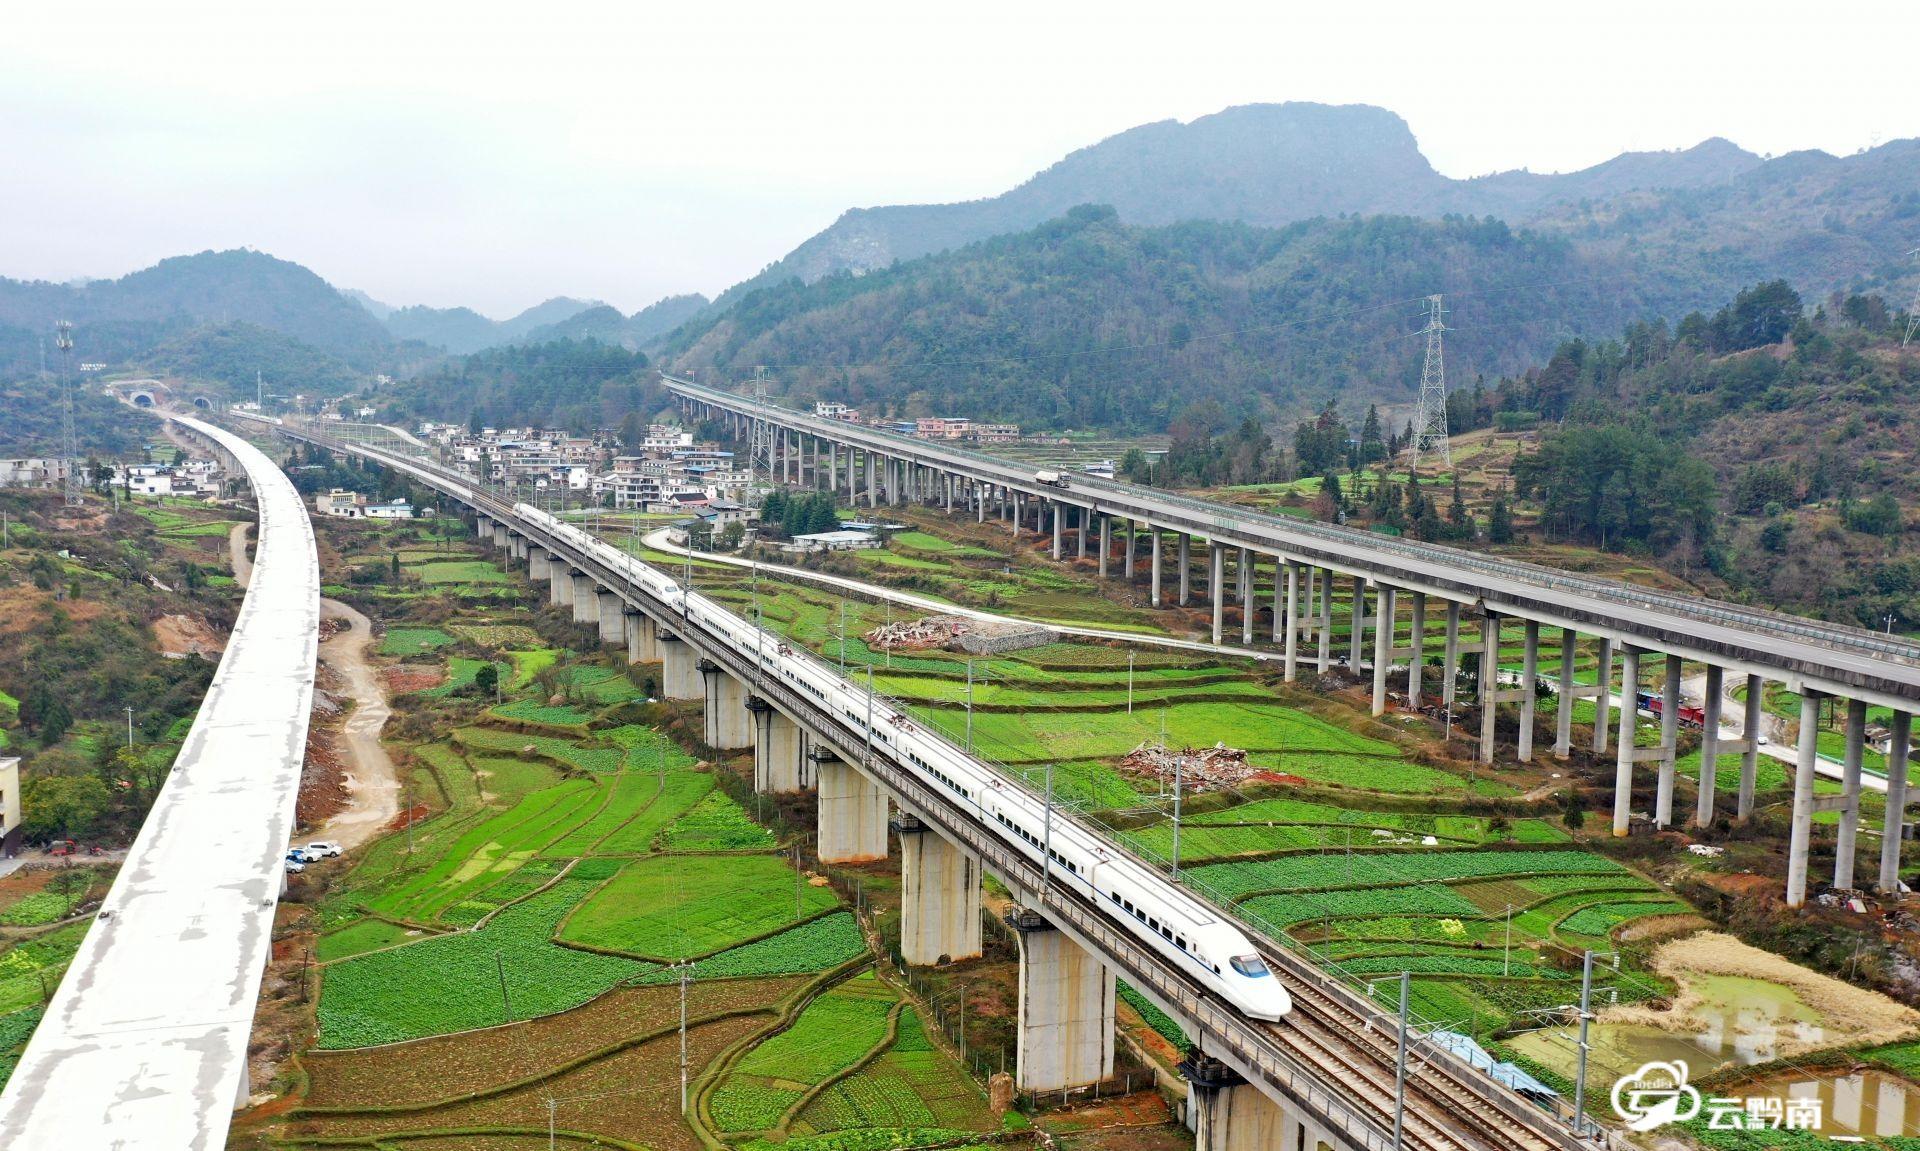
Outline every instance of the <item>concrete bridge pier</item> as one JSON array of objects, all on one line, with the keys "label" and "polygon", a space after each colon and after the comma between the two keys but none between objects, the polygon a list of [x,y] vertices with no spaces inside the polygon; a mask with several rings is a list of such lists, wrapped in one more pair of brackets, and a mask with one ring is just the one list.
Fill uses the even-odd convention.
[{"label": "concrete bridge pier", "polygon": [[625,611],[625,627],[629,664],[657,662],[661,658],[657,623],[643,613],[630,608]]},{"label": "concrete bridge pier", "polygon": [[871,862],[885,859],[888,853],[888,800],[880,787],[852,765],[845,762],[823,748],[815,747],[808,751],[817,779],[817,826],[816,849],[821,862],[842,864]]},{"label": "concrete bridge pier", "polygon": [[1801,692],[1801,703],[1790,833],[1785,903],[1790,908],[1802,907],[1806,901],[1807,870],[1815,805],[1814,788],[1818,750],[1819,707],[1826,694],[1811,690]]},{"label": "concrete bridge pier", "polygon": [[1255,590],[1257,582],[1253,552],[1244,547],[1239,550],[1238,562],[1240,574],[1240,585],[1242,616],[1241,641],[1243,645],[1249,646],[1253,643],[1255,622]]},{"label": "concrete bridge pier", "polygon": [[1178,590],[1178,606],[1187,607],[1190,601],[1191,559],[1191,537],[1185,533],[1180,533],[1177,538]]},{"label": "concrete bridge pier", "polygon": [[662,692],[665,699],[682,702],[704,699],[704,690],[698,668],[699,657],[692,645],[677,636],[656,629],[657,642],[662,664]]},{"label": "concrete bridge pier", "polygon": [[573,608],[573,620],[577,623],[598,623],[599,607],[595,584],[593,578],[585,572],[573,571],[570,576],[572,593],[570,602]]},{"label": "concrete bridge pier", "polygon": [[1064,506],[1057,501],[1051,500],[1047,502],[1047,507],[1051,514],[1051,558],[1056,561],[1062,559],[1062,539],[1063,527],[1062,523]]},{"label": "concrete bridge pier", "polygon": [[1659,755],[1658,749],[1647,749],[1649,756],[1636,747],[1637,719],[1637,693],[1642,651],[1629,645],[1622,649],[1621,701],[1616,762],[1616,788],[1612,827],[1614,837],[1624,837],[1629,834],[1632,784],[1634,765],[1640,759]]},{"label": "concrete bridge pier", "polygon": [[1112,519],[1110,515],[1102,514],[1099,519],[1098,577],[1103,580],[1108,578],[1109,563],[1112,551]]},{"label": "concrete bridge pier", "polygon": [[507,543],[508,561],[523,560],[527,557],[527,540],[517,532],[509,531]]},{"label": "concrete bridge pier", "polygon": [[1371,715],[1382,716],[1387,709],[1388,682],[1395,649],[1393,644],[1396,607],[1396,588],[1382,583],[1377,590],[1377,611],[1374,629],[1374,653],[1373,657]]},{"label": "concrete bridge pier", "polygon": [[483,544],[490,544],[492,540],[493,521],[485,515],[476,515],[474,525],[475,540]]},{"label": "concrete bridge pier", "polygon": [[748,696],[746,686],[711,660],[701,659],[695,664],[703,681],[704,717],[704,739],[709,746],[722,751],[739,750],[752,745],[752,732],[747,708]]},{"label": "concrete bridge pier", "polygon": [[1162,578],[1163,570],[1162,547],[1162,534],[1158,526],[1150,525],[1149,543],[1150,585],[1150,605],[1157,608],[1162,606]]},{"label": "concrete bridge pier", "polygon": [[1320,573],[1319,580],[1319,591],[1320,601],[1318,630],[1317,662],[1318,670],[1324,674],[1331,666],[1332,618],[1332,589],[1334,574],[1330,569],[1318,569]]},{"label": "concrete bridge pier", "polygon": [[1286,557],[1276,555],[1272,591],[1272,614],[1271,643],[1280,644],[1284,637],[1284,629],[1291,621],[1291,609],[1287,606],[1284,588],[1285,573],[1291,568],[1291,562]]},{"label": "concrete bridge pier", "polygon": [[1458,602],[1448,601],[1445,613],[1442,688],[1442,707],[1450,710],[1457,696],[1460,650],[1460,630],[1461,606]]},{"label": "concrete bridge pier", "polygon": [[1289,1117],[1281,1105],[1253,1086],[1237,1072],[1214,1059],[1197,1054],[1179,1063],[1179,1070],[1188,1082],[1188,1117],[1196,1136],[1195,1151],[1268,1151],[1306,1144],[1289,1144],[1285,1138]]},{"label": "concrete bridge pier", "polygon": [[1480,762],[1490,763],[1494,762],[1498,704],[1515,696],[1513,692],[1501,692],[1498,677],[1498,659],[1501,619],[1496,613],[1489,611],[1484,614],[1480,650],[1480,666],[1479,683],[1481,719],[1481,734],[1478,758]]},{"label": "concrete bridge pier", "polygon": [[549,592],[548,601],[550,605],[563,606],[570,604],[572,597],[572,585],[569,569],[563,561],[549,560]]},{"label": "concrete bridge pier", "polygon": [[[1574,674],[1577,634],[1572,628],[1562,628],[1560,643],[1560,666],[1558,671],[1556,729],[1553,754],[1556,759],[1564,760],[1570,757],[1572,738],[1572,714],[1575,689]],[[1703,766],[1703,770],[1710,771],[1710,766]],[[1703,782],[1711,781],[1703,776]]]},{"label": "concrete bridge pier", "polygon": [[[1905,712],[1893,712],[1890,724],[1890,744],[1887,757],[1887,787],[1879,869],[1876,887],[1882,893],[1896,893],[1899,889],[1900,850],[1907,795],[1912,714]],[[1749,700],[1758,696],[1750,687]]]},{"label": "concrete bridge pier", "polygon": [[1532,761],[1537,707],[1537,695],[1539,623],[1529,619],[1524,625],[1523,654],[1523,669],[1519,691],[1521,710],[1516,756],[1523,761]]},{"label": "concrete bridge pier", "polygon": [[529,545],[527,549],[528,573],[530,581],[542,581],[551,579],[551,568],[548,551],[537,545]]},{"label": "concrete bridge pier", "polygon": [[1123,579],[1131,584],[1136,579],[1139,530],[1139,522],[1129,519],[1125,523],[1125,535]]},{"label": "concrete bridge pier", "polygon": [[1224,606],[1224,582],[1222,576],[1225,549],[1217,543],[1209,543],[1208,589],[1211,600],[1211,641],[1218,646],[1222,641]]},{"label": "concrete bridge pier", "polygon": [[1284,680],[1292,683],[1297,678],[1299,641],[1301,632],[1301,621],[1299,613],[1300,568],[1297,563],[1288,561],[1283,563],[1285,583],[1285,596],[1284,621],[1285,629]]},{"label": "concrete bridge pier", "polygon": [[1034,910],[1016,909],[1007,916],[1018,936],[1020,951],[1016,1086],[1027,1091],[1059,1090],[1095,1084],[1113,1073],[1115,1046],[1115,976],[1112,970]]},{"label": "concrete bridge pier", "polygon": [[982,955],[981,868],[973,854],[947,840],[910,813],[903,812],[891,822],[901,844],[901,952],[905,962],[918,967],[975,958]]},{"label": "concrete bridge pier", "polygon": [[1411,594],[1411,617],[1409,643],[1405,649],[1395,649],[1400,654],[1404,654],[1408,661],[1407,670],[1407,692],[1408,706],[1416,712],[1421,705],[1424,688],[1426,609],[1426,593],[1416,591]]},{"label": "concrete bridge pier", "polygon": [[1677,655],[1665,655],[1665,669],[1660,720],[1660,752],[1655,810],[1655,825],[1663,829],[1671,826],[1676,769],[1682,661]]},{"label": "concrete bridge pier", "polygon": [[619,596],[609,590],[599,589],[596,595],[599,636],[603,644],[620,645],[626,643],[624,606]]},{"label": "concrete bridge pier", "polygon": [[[1759,740],[1763,722],[1764,680],[1759,675],[1748,675],[1743,717],[1743,739],[1739,741],[1743,754],[1736,804],[1736,818],[1742,822],[1749,820],[1753,810],[1756,787]],[[1732,744],[1722,744],[1728,749]]]},{"label": "concrete bridge pier", "polygon": [[1864,743],[1867,705],[1864,700],[1849,700],[1846,718],[1840,818],[1836,836],[1836,861],[1833,885],[1838,890],[1853,890],[1861,797]]},{"label": "concrete bridge pier", "polygon": [[1357,676],[1361,667],[1365,633],[1369,620],[1367,612],[1367,584],[1364,577],[1354,576],[1351,581],[1349,653],[1347,662],[1350,673]]},{"label": "concrete bridge pier", "polygon": [[800,727],[771,704],[757,697],[748,697],[744,704],[750,724],[754,756],[754,786],[756,794],[777,794],[802,792],[812,787],[814,763],[807,756],[807,741]]},{"label": "concrete bridge pier", "polygon": [[505,524],[496,522],[492,526],[492,541],[495,548],[501,550],[508,550],[510,546],[509,538],[511,534]]}]

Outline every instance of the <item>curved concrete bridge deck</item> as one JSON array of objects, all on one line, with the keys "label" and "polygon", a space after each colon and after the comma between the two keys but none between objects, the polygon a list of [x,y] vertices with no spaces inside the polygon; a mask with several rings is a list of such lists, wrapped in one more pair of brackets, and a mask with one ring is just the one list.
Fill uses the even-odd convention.
[{"label": "curved concrete bridge deck", "polygon": [[224,1146],[233,1109],[248,1093],[247,1047],[283,879],[282,860],[293,826],[315,675],[320,583],[314,539],[303,501],[273,460],[237,435],[189,417],[171,418],[248,474],[261,512],[254,575],[223,658],[172,772],[0,1101],[0,1146],[11,1151],[87,1149],[212,1149]]}]

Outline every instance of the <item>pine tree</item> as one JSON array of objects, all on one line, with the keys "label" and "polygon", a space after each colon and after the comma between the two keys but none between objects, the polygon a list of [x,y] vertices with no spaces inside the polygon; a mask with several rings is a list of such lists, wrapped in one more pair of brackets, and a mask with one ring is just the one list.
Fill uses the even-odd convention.
[{"label": "pine tree", "polygon": [[1489,540],[1496,544],[1507,544],[1513,541],[1514,535],[1511,512],[1504,487],[1495,497],[1489,515]]}]

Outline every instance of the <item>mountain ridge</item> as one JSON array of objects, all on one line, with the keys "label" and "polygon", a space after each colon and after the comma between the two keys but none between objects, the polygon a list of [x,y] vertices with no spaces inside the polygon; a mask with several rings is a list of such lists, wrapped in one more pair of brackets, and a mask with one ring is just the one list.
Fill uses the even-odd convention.
[{"label": "mountain ridge", "polygon": [[1427,218],[1492,215],[1509,223],[1551,230],[1576,227],[1582,202],[1636,195],[1694,194],[1803,176],[1811,170],[1865,169],[1868,159],[1908,140],[1845,159],[1811,151],[1765,159],[1719,136],[1680,150],[1628,152],[1575,172],[1551,174],[1514,170],[1455,180],[1432,169],[1407,123],[1391,111],[1367,105],[1297,103],[1237,105],[1187,122],[1164,120],[1131,128],[1075,151],[998,196],[941,204],[887,205],[851,209],[758,274],[722,293],[716,305],[725,309],[753,290],[793,277],[806,284],[839,271],[860,274],[997,235],[1029,229],[1079,203],[1109,204],[1127,223],[1153,226],[1197,218],[1276,227],[1320,216],[1391,214]]}]

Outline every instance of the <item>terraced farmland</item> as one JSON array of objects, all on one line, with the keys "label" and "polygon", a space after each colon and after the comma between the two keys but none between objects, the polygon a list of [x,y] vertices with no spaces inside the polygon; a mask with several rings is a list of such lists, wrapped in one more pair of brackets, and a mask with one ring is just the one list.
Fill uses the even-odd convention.
[{"label": "terraced farmland", "polygon": [[[886,609],[761,575],[755,597],[730,573],[714,573],[707,585],[742,607],[754,598],[768,624],[818,652],[910,708],[919,720],[1040,785],[1050,773],[1055,794],[1086,818],[1111,821],[1135,852],[1164,864],[1174,852],[1167,786],[1120,770],[1121,757],[1143,744],[1243,748],[1251,764],[1275,774],[1228,792],[1196,799],[1181,827],[1180,853],[1185,881],[1327,963],[1364,962],[1350,974],[1364,980],[1403,969],[1414,972],[1419,1010],[1491,1035],[1535,1001],[1529,985],[1556,982],[1561,974],[1541,956],[1611,942],[1611,932],[1639,918],[1688,911],[1644,878],[1574,844],[1556,811],[1487,811],[1524,790],[1504,774],[1455,768],[1413,755],[1389,733],[1277,689],[1271,669],[1144,646],[1063,642],[986,659],[939,650],[886,653],[868,648],[857,636],[887,618]],[[958,599],[993,597],[1013,611],[1015,595],[1099,598],[1084,564],[1050,567],[1043,589],[1027,574],[1015,586],[975,555],[971,526],[911,514],[922,529],[873,578],[944,579],[942,594]],[[1521,633],[1517,624],[1501,634],[1500,664],[1519,666]],[[1592,679],[1592,652],[1575,650],[1576,679]],[[1541,666],[1557,673],[1559,654],[1549,635]],[[1344,610],[1335,611],[1335,651],[1344,650]],[[1443,645],[1436,630],[1427,645],[1436,662]],[[1500,947],[1494,964],[1476,951]]]}]

